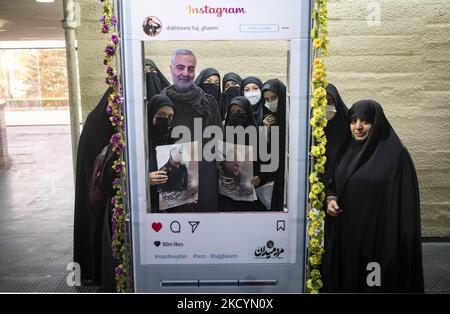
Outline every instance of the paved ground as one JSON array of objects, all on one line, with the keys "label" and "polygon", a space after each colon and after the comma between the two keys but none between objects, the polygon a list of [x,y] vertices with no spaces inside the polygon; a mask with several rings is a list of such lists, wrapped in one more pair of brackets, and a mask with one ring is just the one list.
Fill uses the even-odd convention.
[{"label": "paved ground", "polygon": [[74,189],[71,154],[70,131],[69,126],[30,126],[26,127],[7,127],[8,148],[11,160],[11,166],[0,173],[0,291],[16,292],[75,291],[66,285],[67,265],[72,259],[73,227],[73,211]]},{"label": "paved ground", "polygon": [[[78,291],[89,292],[94,291],[96,287],[86,287],[76,290],[66,285],[67,265],[72,260],[73,210],[74,190],[71,155],[70,128],[66,126],[29,126],[25,127],[7,127],[8,149],[12,162],[9,168],[0,172],[0,292],[73,292]],[[450,243],[424,243],[423,249],[426,290],[429,293],[450,293]]]}]

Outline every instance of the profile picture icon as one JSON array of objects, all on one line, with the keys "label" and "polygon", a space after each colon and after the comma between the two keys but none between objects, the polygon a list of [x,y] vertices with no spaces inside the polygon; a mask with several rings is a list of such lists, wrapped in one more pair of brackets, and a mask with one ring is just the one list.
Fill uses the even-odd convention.
[{"label": "profile picture icon", "polygon": [[152,37],[156,36],[161,32],[162,28],[162,24],[160,20],[157,17],[153,16],[148,16],[143,22],[142,27],[143,25],[143,30],[147,35]]}]

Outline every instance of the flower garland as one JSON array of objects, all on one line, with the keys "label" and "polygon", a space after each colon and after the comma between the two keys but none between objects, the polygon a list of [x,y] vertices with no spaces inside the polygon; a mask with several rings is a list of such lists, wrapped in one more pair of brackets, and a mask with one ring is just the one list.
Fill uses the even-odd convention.
[{"label": "flower garland", "polygon": [[[325,155],[327,139],[324,132],[327,122],[325,115],[327,78],[324,58],[328,56],[328,33],[327,0],[315,0],[312,11],[313,25],[311,34],[314,51],[314,57],[312,69],[312,94],[311,101],[312,117],[310,122],[312,126],[313,144],[310,153],[314,157],[309,178],[311,186],[309,196],[308,219],[309,223],[308,230],[309,239],[308,246],[308,257],[309,267],[307,283],[307,288],[310,293],[318,293],[323,286],[319,269],[324,251],[323,246],[323,221],[326,214],[323,210],[325,198],[324,185],[320,179],[325,170],[326,159]],[[111,115],[110,119],[117,132],[111,136],[110,142],[113,146],[112,150],[118,155],[112,166],[117,175],[112,184],[117,193],[111,200],[112,208],[112,241],[113,255],[119,262],[115,269],[117,290],[119,293],[129,291],[130,285],[128,278],[128,244],[126,240],[126,233],[125,222],[127,210],[122,197],[127,195],[124,189],[126,181],[126,166],[122,153],[125,147],[123,105],[120,85],[116,71],[109,65],[115,55],[119,42],[119,35],[114,32],[105,48],[105,56],[103,62],[106,67],[107,76],[105,81],[112,89],[108,102],[106,112]],[[113,15],[113,7],[110,0],[100,0],[103,4],[103,14],[100,20],[102,24],[101,32],[108,35],[117,24],[117,17]]]},{"label": "flower garland", "polygon": [[117,159],[113,162],[113,166],[116,176],[112,182],[112,186],[115,191],[115,196],[111,198],[112,212],[112,255],[119,262],[115,269],[116,288],[118,292],[126,292],[130,290],[130,286],[128,273],[129,257],[128,244],[126,234],[126,222],[127,210],[124,200],[126,196],[125,188],[127,171],[125,162],[123,158],[123,151],[126,145],[125,141],[123,107],[123,99],[121,95],[122,91],[116,70],[110,65],[114,58],[119,44],[119,34],[112,32],[117,23],[117,17],[113,15],[113,5],[110,0],[100,0],[103,5],[103,14],[100,19],[101,25],[101,31],[104,35],[112,33],[104,51],[105,54],[103,62],[107,76],[105,82],[112,90],[108,100],[108,104],[106,110],[107,114],[111,116],[110,121],[117,132],[111,136],[110,142],[112,149],[116,154]]},{"label": "flower garland", "polygon": [[325,107],[327,103],[326,94],[326,87],[328,83],[324,60],[328,55],[328,30],[327,7],[327,0],[316,0],[313,5],[312,13],[313,23],[313,27],[311,31],[312,42],[314,48],[312,70],[312,92],[311,103],[312,117],[310,121],[312,128],[312,144],[310,153],[313,157],[311,172],[309,177],[310,185],[308,213],[308,260],[309,264],[308,271],[308,277],[306,285],[308,292],[313,293],[318,293],[323,286],[321,274],[319,270],[324,252],[323,243],[324,232],[323,231],[323,225],[325,216],[324,205],[326,197],[324,189],[324,185],[321,181],[321,176],[325,171],[326,158],[325,154],[327,141],[324,130],[327,124],[325,116]]}]

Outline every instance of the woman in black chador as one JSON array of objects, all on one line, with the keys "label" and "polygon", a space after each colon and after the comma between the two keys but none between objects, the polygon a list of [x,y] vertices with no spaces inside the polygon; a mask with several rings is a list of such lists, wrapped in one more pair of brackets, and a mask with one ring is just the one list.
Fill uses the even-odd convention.
[{"label": "woman in black chador", "polygon": [[114,131],[106,111],[108,103],[108,98],[111,93],[111,89],[108,89],[94,109],[88,115],[85,122],[80,136],[77,155],[75,194],[74,223],[74,262],[77,262],[81,268],[81,278],[83,281],[90,281],[98,285],[101,281],[101,242],[105,205],[104,203],[98,206],[91,204],[89,200],[89,183],[93,170],[95,161],[97,156],[108,143]]},{"label": "woman in black chador", "polygon": [[170,136],[173,126],[173,120],[175,112],[173,103],[167,96],[161,95],[155,95],[150,101],[147,110],[147,119],[149,135],[149,147],[148,151],[149,161],[149,176],[151,196],[151,206],[153,212],[159,212],[159,198],[157,188],[158,185],[165,184],[168,179],[167,173],[162,170],[158,170],[156,154],[156,147],[162,145],[167,145],[172,143]]},{"label": "woman in black chador", "polygon": [[335,171],[331,179],[332,183],[327,191],[327,214],[336,217],[335,227],[325,248],[323,267],[324,291],[330,292],[424,292],[421,245],[419,191],[416,173],[411,157],[387,120],[381,107],[377,102],[370,100],[363,100],[354,104],[349,111],[349,119],[347,133]]},{"label": "woman in black chador", "polygon": [[220,73],[215,68],[206,68],[201,71],[195,80],[194,84],[201,88],[205,93],[210,95],[214,97],[218,105],[219,113],[221,105],[222,106],[221,102],[220,79]]},{"label": "woman in black chador", "polygon": [[[286,127],[287,121],[286,112],[287,108],[286,87],[284,83],[277,79],[269,79],[262,87],[262,92],[265,103],[263,109],[263,120],[262,124],[267,127],[278,127],[279,133],[278,138],[275,138],[275,145],[278,145],[279,159],[278,169],[271,173],[263,173],[262,176],[266,182],[273,181],[274,183],[270,206],[270,210],[277,211],[282,211],[284,208],[285,172],[286,146]],[[268,152],[272,146],[271,137],[268,138]]]},{"label": "woman in black chador", "polygon": [[[239,192],[247,193],[249,191],[253,191],[253,187],[257,187],[262,183],[259,174],[260,171],[258,158],[253,163],[253,176],[249,184],[243,184],[240,172],[240,163],[237,157],[238,153],[237,149],[233,147],[231,154],[227,153],[226,158],[233,156],[233,160],[229,160],[223,161],[222,171],[220,180],[230,187],[234,185]],[[253,127],[256,132],[257,128],[254,118],[250,102],[245,96],[236,96],[231,101],[226,114],[225,127],[225,140],[227,136],[227,131],[231,131],[229,127],[236,127],[240,126],[244,128]],[[225,212],[232,211],[260,211],[265,209],[259,200],[251,201],[238,201],[224,195],[219,195],[219,202],[220,210]],[[239,144],[248,146],[252,144],[251,140],[247,134],[244,143],[239,143],[235,137],[232,143],[227,143],[233,145]],[[253,154],[258,154],[258,151],[253,151]]]},{"label": "woman in black chador", "polygon": [[144,59],[144,70],[146,77],[146,87],[147,97],[148,103],[152,97],[158,94],[160,94],[163,89],[171,85],[169,82],[156,65],[154,61],[150,59]]},{"label": "woman in black chador", "polygon": [[[171,143],[170,134],[173,126],[174,108],[172,101],[166,96],[160,95],[155,95],[150,101],[147,108],[147,120],[149,133],[148,146],[149,174],[151,206],[152,212],[159,212],[159,199],[157,186],[166,183],[168,179],[166,171],[159,171],[157,167],[156,151],[156,147],[160,145],[166,145]],[[106,203],[106,214],[104,215],[103,226],[101,258],[102,260],[102,281],[101,292],[115,292],[116,288],[115,277],[115,268],[117,265],[117,260],[112,257],[112,238],[111,219],[112,205],[110,201],[115,194],[115,191],[112,186],[112,181],[118,175],[112,168],[113,163],[116,158],[109,158],[102,176],[102,189],[108,201]]]},{"label": "woman in black chador", "polygon": [[258,126],[262,125],[263,117],[263,112],[264,102],[265,102],[261,92],[263,83],[258,77],[251,76],[242,80],[241,85],[241,95],[246,97],[250,101],[253,114],[256,125]]},{"label": "woman in black chador", "polygon": [[219,103],[220,108],[219,108],[222,120],[225,120],[225,116],[231,101],[235,97],[241,95],[240,85],[243,79],[237,74],[233,72],[230,72],[223,75],[222,86],[221,103]]},{"label": "woman in black chador", "polygon": [[[328,121],[327,125],[324,130],[327,140],[325,157],[326,155],[326,160],[325,173],[322,180],[327,188],[330,183],[331,176],[334,172],[336,160],[338,156],[338,150],[343,144],[347,134],[348,124],[348,109],[341,97],[337,89],[334,85],[329,83],[326,88],[327,94],[326,117]],[[324,244],[326,247],[328,243],[329,235],[333,233],[335,218],[328,215],[325,217],[324,232]]]},{"label": "woman in black chador", "polygon": [[339,148],[342,146],[348,126],[348,109],[341,97],[337,89],[334,85],[329,83],[326,88],[327,94],[326,117],[328,121],[327,125],[324,130],[327,140],[325,157],[327,158],[326,167],[326,172],[323,178],[323,182],[327,184],[333,171]]}]

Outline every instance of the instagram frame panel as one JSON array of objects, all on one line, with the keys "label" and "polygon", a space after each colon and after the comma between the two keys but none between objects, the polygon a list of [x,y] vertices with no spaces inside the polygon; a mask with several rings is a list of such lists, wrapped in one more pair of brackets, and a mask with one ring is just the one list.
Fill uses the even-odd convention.
[{"label": "instagram frame panel", "polygon": [[[207,6],[204,1],[167,0],[163,2],[146,0],[122,0],[119,7],[121,35],[121,61],[127,137],[128,193],[132,242],[133,278],[135,292],[176,292],[197,293],[220,292],[229,293],[244,292],[249,293],[304,292],[306,242],[307,174],[309,163],[309,110],[311,50],[310,40],[311,18],[311,1],[283,0],[276,2],[265,0],[211,0]],[[217,187],[217,204],[208,209],[201,192],[205,163],[217,164],[216,160],[204,161],[205,131],[200,125],[200,138],[193,136],[192,140],[178,147],[183,174],[196,189],[187,197],[190,183],[175,191],[157,189],[157,195],[163,195],[164,208],[176,204],[188,210],[153,210],[150,178],[150,146],[145,76],[143,70],[145,45],[153,47],[165,43],[174,43],[175,48],[192,51],[199,65],[208,55],[208,45],[216,43],[232,51],[237,42],[246,45],[256,41],[284,45],[286,70],[279,77],[286,87],[286,136],[278,141],[285,141],[285,151],[277,158],[284,163],[284,189],[281,193],[282,206],[254,211],[240,210],[241,198],[231,210],[222,210],[223,199]],[[169,68],[174,63],[171,54],[158,66],[172,84]],[[164,160],[157,164],[171,165],[171,147],[157,149]],[[197,147],[199,154],[191,160],[189,147]],[[256,73],[245,72],[245,76],[264,74],[263,67],[256,69]],[[228,180],[220,180],[221,167],[217,166],[217,185]],[[255,201],[262,195],[250,186]],[[223,69],[232,72],[233,66],[242,63],[237,59],[235,64]],[[196,129],[194,121],[187,121],[186,126]],[[194,49],[204,42],[204,49]],[[179,118],[175,109],[174,122]],[[161,93],[171,96],[166,90]]]}]

